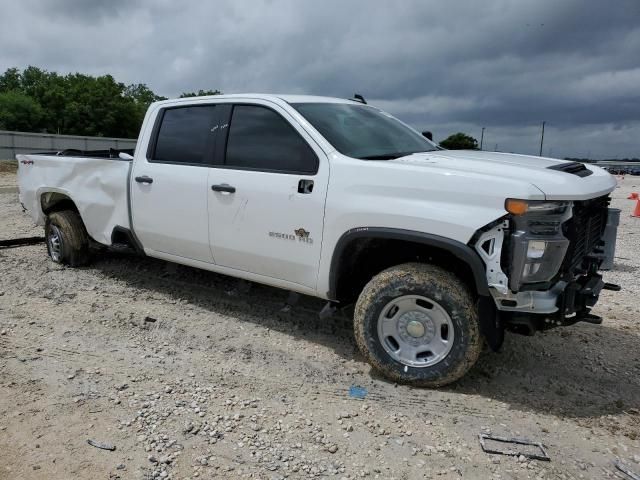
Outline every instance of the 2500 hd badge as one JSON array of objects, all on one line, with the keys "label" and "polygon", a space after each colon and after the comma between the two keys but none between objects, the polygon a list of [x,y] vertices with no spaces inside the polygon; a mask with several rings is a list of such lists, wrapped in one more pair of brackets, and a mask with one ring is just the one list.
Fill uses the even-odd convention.
[{"label": "2500 hd badge", "polygon": [[269,232],[269,236],[280,239],[289,240],[295,241],[297,237],[299,242],[307,243],[309,244],[313,244],[313,240],[310,236],[310,232],[307,231],[303,228],[299,228],[293,231],[295,235],[283,233],[275,232]]}]

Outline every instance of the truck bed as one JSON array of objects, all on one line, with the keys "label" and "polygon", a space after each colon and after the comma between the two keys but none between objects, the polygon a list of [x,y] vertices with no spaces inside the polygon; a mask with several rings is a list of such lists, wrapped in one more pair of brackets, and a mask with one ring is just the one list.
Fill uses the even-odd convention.
[{"label": "truck bed", "polygon": [[38,225],[44,225],[46,217],[42,209],[66,196],[75,203],[91,238],[104,245],[111,245],[113,228],[117,226],[130,228],[128,200],[128,183],[131,166],[131,161],[119,158],[119,152],[128,153],[132,151],[110,149],[97,151],[68,150],[61,152],[48,152],[37,154],[16,155],[19,162],[18,175],[19,195],[20,201]]}]

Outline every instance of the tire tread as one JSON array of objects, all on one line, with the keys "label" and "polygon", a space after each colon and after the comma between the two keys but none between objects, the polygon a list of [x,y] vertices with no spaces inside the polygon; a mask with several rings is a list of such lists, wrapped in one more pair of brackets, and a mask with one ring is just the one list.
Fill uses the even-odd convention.
[{"label": "tire tread", "polygon": [[90,260],[89,241],[89,237],[80,215],[72,209],[50,213],[47,220],[47,225],[52,224],[56,225],[61,231],[64,237],[63,239],[64,247],[62,262],[72,267],[78,267],[86,265]]},{"label": "tire tread", "polygon": [[[354,330],[356,342],[360,350],[374,367],[388,377],[399,383],[409,383],[417,386],[438,387],[452,383],[464,376],[478,360],[483,344],[479,328],[478,313],[474,297],[464,283],[453,274],[435,265],[419,263],[408,263],[392,267],[374,276],[364,288],[357,301],[354,314]],[[368,347],[366,314],[374,308],[375,301],[396,288],[399,295],[403,285],[432,285],[435,291],[446,292],[463,311],[462,315],[469,320],[466,332],[468,336],[467,347],[461,360],[455,365],[436,378],[423,379],[409,378],[380,359]],[[446,358],[441,362],[446,362]]]}]

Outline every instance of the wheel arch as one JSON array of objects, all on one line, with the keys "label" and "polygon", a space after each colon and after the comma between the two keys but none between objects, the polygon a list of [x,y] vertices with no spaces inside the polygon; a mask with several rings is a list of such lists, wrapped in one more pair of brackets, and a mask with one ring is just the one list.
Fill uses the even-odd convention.
[{"label": "wheel arch", "polygon": [[[394,247],[408,247],[407,251],[402,253],[399,258],[403,255],[408,256],[420,250],[426,253],[446,255],[451,260],[464,270],[470,285],[478,295],[486,297],[490,295],[486,279],[485,267],[479,256],[467,245],[461,242],[437,235],[409,230],[384,227],[362,227],[352,229],[344,233],[338,241],[334,250],[330,265],[328,298],[335,301],[343,301],[349,292],[345,278],[350,275],[358,259],[365,255],[365,250],[373,245],[382,245]],[[376,274],[392,265],[382,259],[378,264],[365,271],[367,276],[371,273]]]},{"label": "wheel arch", "polygon": [[46,216],[55,211],[70,210],[74,211],[80,215],[79,210],[75,202],[67,192],[54,190],[44,191],[39,193],[39,203],[43,216]]}]

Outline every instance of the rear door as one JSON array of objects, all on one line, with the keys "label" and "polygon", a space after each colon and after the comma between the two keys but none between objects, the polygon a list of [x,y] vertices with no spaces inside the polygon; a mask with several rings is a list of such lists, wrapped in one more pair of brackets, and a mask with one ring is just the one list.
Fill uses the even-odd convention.
[{"label": "rear door", "polygon": [[256,101],[251,104],[228,105],[228,122],[221,121],[221,132],[217,147],[217,155],[224,163],[209,169],[209,225],[212,250],[217,265],[288,281],[315,289],[322,241],[324,209],[329,172],[327,157],[308,133],[283,108],[268,101]]},{"label": "rear door", "polygon": [[208,219],[208,169],[207,160],[212,156],[216,138],[217,110],[214,104],[199,104],[165,108],[159,112],[149,144],[149,149],[135,159],[131,180],[132,212],[134,229],[147,253],[158,252],[209,263],[213,262],[209,242]]}]

